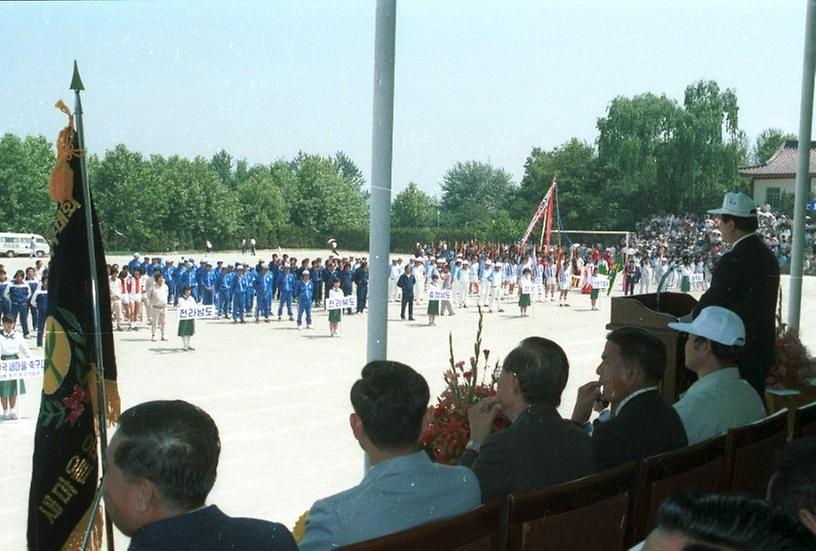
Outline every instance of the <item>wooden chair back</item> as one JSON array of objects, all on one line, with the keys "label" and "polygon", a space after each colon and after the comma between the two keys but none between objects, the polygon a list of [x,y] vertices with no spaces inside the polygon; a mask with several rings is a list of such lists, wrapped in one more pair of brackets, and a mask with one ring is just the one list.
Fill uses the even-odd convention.
[{"label": "wooden chair back", "polygon": [[764,499],[772,471],[775,453],[784,446],[787,439],[787,410],[783,409],[772,416],[748,425],[728,430],[726,440],[726,459],[722,487],[723,491],[746,493]]},{"label": "wooden chair back", "polygon": [[341,549],[347,551],[392,551],[397,549],[407,551],[497,551],[499,546],[501,511],[501,503],[494,502],[482,506],[468,513],[455,517],[419,526],[411,529],[344,547]]},{"label": "wooden chair back", "polygon": [[507,551],[536,550],[565,550],[578,551],[603,549],[613,551],[623,549],[630,516],[630,502],[635,462],[630,462],[615,468],[540,491],[508,496],[509,530]]},{"label": "wooden chair back", "polygon": [[816,436],[816,401],[799,407],[795,410],[794,417],[793,438],[810,437]]},{"label": "wooden chair back", "polygon": [[655,526],[658,510],[661,502],[682,490],[695,490],[705,493],[716,493],[720,488],[725,461],[726,436],[722,435],[699,443],[692,446],[649,457],[641,461],[639,472],[639,481],[632,521],[632,530],[629,542],[633,544],[642,541]]}]

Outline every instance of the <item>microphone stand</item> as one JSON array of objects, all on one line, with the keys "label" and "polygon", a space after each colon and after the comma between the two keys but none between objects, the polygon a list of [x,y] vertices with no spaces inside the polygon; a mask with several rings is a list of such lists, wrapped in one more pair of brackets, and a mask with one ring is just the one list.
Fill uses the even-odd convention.
[{"label": "microphone stand", "polygon": [[677,262],[672,262],[669,266],[667,270],[659,280],[656,295],[656,306],[655,311],[660,313],[660,300],[661,292],[663,285],[669,274],[670,274],[675,270],[677,266]]}]

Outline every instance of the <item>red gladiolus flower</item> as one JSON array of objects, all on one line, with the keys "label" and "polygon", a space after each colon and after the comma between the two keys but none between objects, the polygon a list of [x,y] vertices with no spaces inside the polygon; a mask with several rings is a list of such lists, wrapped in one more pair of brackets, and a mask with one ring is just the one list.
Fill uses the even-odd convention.
[{"label": "red gladiolus flower", "polygon": [[485,359],[488,359],[490,352],[490,350],[488,349],[484,349],[483,352]]}]

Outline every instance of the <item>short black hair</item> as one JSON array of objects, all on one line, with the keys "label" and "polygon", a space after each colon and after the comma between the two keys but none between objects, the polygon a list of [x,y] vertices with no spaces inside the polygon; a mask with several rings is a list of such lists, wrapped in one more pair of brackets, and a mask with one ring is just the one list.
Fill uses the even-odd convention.
[{"label": "short black hair", "polygon": [[423,427],[422,425],[430,397],[428,385],[424,377],[407,365],[392,361],[376,361],[367,363],[362,370],[361,378],[354,383],[350,392],[350,398],[355,412],[361,419],[365,433],[374,445],[383,450],[399,450],[417,443]]},{"label": "short black hair", "polygon": [[700,336],[693,336],[695,349],[700,344],[706,341],[710,342],[712,354],[716,357],[720,364],[724,366],[736,366],[742,357],[744,349],[743,346],[728,345]]},{"label": "short black hair", "polygon": [[[545,380],[541,381],[542,396],[547,398],[543,401],[550,405],[559,406],[562,393],[567,383],[569,374],[569,363],[565,352],[558,344],[551,340],[541,337],[534,336],[523,339],[519,346],[528,349],[537,356],[543,371],[546,375]],[[522,382],[522,376],[516,372],[520,382]],[[525,401],[530,402],[525,395]]]},{"label": "short black hair", "polygon": [[803,526],[786,515],[776,511],[764,500],[736,494],[723,495],[719,494],[698,495],[682,492],[662,502],[658,512],[657,528],[664,531],[685,534],[697,544],[709,544],[719,549],[726,548],[744,551],[801,551],[812,550],[816,544],[816,537]]},{"label": "short black hair", "polygon": [[15,318],[14,318],[9,315],[3,315],[2,318],[2,323],[15,323]]},{"label": "short black hair", "polygon": [[758,227],[758,219],[756,216],[746,217],[739,217],[727,214],[721,214],[721,220],[724,224],[729,221],[734,221],[735,228],[741,231],[749,233],[757,231]]},{"label": "short black hair", "polygon": [[197,406],[181,400],[161,400],[142,403],[127,410],[121,414],[116,435],[119,439],[113,458],[116,465],[128,479],[143,478],[155,484],[170,507],[179,511],[187,511],[204,505],[207,496],[215,483],[221,447],[218,430],[212,418]]},{"label": "short black hair", "polygon": [[768,491],[768,500],[772,505],[796,519],[800,509],[806,509],[812,513],[816,514],[816,437],[807,437],[794,440],[778,453]]},{"label": "short black hair", "polygon": [[606,338],[619,347],[621,356],[627,364],[637,365],[644,373],[648,382],[657,383],[662,379],[665,370],[667,354],[664,343],[652,333],[637,327],[626,326],[618,328],[610,332]]}]

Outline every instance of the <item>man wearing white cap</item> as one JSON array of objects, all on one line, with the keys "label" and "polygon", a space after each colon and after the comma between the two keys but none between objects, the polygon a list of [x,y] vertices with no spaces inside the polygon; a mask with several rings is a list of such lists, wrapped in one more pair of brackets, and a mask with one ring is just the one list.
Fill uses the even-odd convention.
[{"label": "man wearing white cap", "polygon": [[479,302],[483,308],[488,308],[488,300],[490,295],[494,271],[493,268],[493,261],[489,258],[484,261],[484,268],[480,277],[479,286]]},{"label": "man wearing white cap", "polygon": [[710,306],[703,309],[692,323],[668,323],[670,327],[686,335],[685,352],[685,366],[697,375],[698,379],[673,406],[682,420],[690,445],[727,432],[730,428],[739,427],[764,418],[767,414],[762,400],[747,382],[740,376],[737,363],[745,347],[745,330],[742,320],[735,312],[719,306]]},{"label": "man wearing white cap", "polygon": [[696,318],[704,308],[715,305],[734,311],[744,323],[746,339],[744,353],[739,363],[740,374],[757,392],[760,396],[764,395],[765,379],[775,360],[775,312],[779,282],[779,265],[774,255],[755,232],[758,226],[756,207],[750,197],[741,193],[727,193],[724,198],[722,208],[707,211],[720,217],[719,228],[725,241],[730,245],[730,249],[723,255],[713,273],[710,287],[702,297],[692,313]]}]

